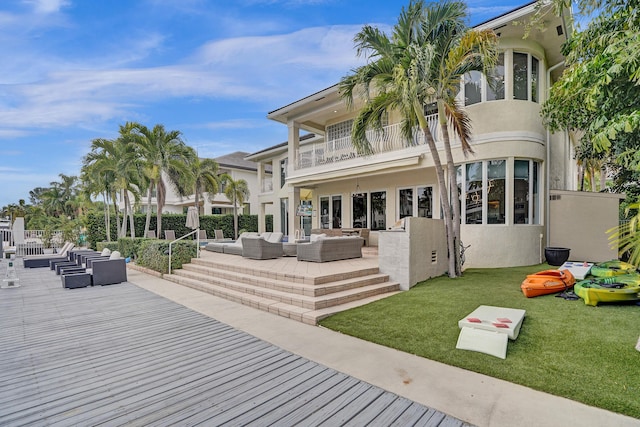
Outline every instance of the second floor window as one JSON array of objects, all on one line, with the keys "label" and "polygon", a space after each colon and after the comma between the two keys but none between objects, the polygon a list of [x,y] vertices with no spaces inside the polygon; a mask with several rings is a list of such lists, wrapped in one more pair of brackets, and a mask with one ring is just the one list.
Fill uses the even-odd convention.
[{"label": "second floor window", "polygon": [[328,126],[327,125],[326,132],[326,140],[329,141],[345,138],[350,136],[353,124],[353,120],[348,120]]}]

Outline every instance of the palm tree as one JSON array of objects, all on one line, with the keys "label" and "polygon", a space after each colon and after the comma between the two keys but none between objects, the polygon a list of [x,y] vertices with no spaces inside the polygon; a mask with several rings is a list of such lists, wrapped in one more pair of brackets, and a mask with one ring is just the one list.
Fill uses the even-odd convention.
[{"label": "palm tree", "polygon": [[354,121],[351,138],[358,153],[369,154],[373,151],[365,133],[369,128],[382,131],[382,120],[390,110],[399,112],[402,118],[401,128],[403,136],[409,144],[413,143],[416,130],[421,130],[429,148],[436,172],[449,250],[449,277],[455,277],[460,274],[457,246],[459,239],[460,215],[458,205],[454,203],[457,225],[455,226],[451,208],[450,195],[445,179],[444,169],[426,118],[425,107],[429,104],[437,102],[440,123],[443,127],[450,185],[454,187],[456,180],[449,139],[447,121],[451,121],[453,129],[463,143],[463,149],[468,150],[469,133],[468,116],[454,103],[461,76],[482,64],[478,56],[470,53],[479,49],[474,40],[482,40],[487,51],[491,38],[490,33],[465,37],[463,30],[464,4],[455,2],[447,2],[427,7],[422,1],[416,1],[403,8],[390,38],[377,28],[366,26],[355,36],[357,55],[368,54],[371,59],[369,63],[354,70],[340,81],[340,93],[349,106],[357,94],[367,101]]},{"label": "palm tree", "polygon": [[[431,5],[426,11],[426,17],[422,29],[426,34],[428,43],[434,45],[434,57],[432,61],[428,78],[434,91],[431,101],[436,103],[446,159],[451,201],[453,206],[453,219],[454,249],[460,246],[460,230],[461,218],[456,187],[456,172],[451,147],[449,129],[451,127],[460,141],[464,156],[473,151],[470,145],[471,131],[470,120],[466,112],[456,100],[463,76],[472,71],[479,71],[489,77],[497,62],[497,38],[493,30],[472,30],[467,27],[465,22],[467,6],[461,2],[445,2]],[[458,249],[451,252],[455,257],[456,276],[461,275],[461,265]]]},{"label": "palm tree", "polygon": [[247,182],[243,179],[234,180],[231,176],[226,174],[221,177],[226,185],[224,192],[227,198],[232,202],[234,210],[234,238],[238,239],[238,219],[237,208],[244,205],[244,201],[250,196],[250,194]]},{"label": "palm tree", "polygon": [[151,192],[156,189],[157,215],[157,227],[156,232],[158,236],[162,236],[162,212],[165,202],[167,185],[177,186],[185,176],[189,176],[189,163],[194,154],[193,149],[185,144],[180,131],[166,131],[163,125],[157,124],[151,130],[142,124],[134,123],[132,132],[139,146],[139,152],[144,164],[144,174],[149,181],[148,190],[148,203],[147,218],[145,226],[145,235],[149,228],[151,211]]},{"label": "palm tree", "polygon": [[220,179],[218,175],[219,171],[218,163],[212,159],[201,159],[195,155],[190,165],[193,183],[193,191],[195,195],[194,205],[199,209],[200,199],[206,191],[210,196],[218,192],[221,185]]}]

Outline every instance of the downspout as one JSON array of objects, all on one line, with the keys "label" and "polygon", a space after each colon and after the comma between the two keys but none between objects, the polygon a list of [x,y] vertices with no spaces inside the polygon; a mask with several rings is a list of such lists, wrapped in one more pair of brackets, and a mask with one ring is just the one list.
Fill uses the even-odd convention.
[{"label": "downspout", "polygon": [[[545,224],[546,242],[545,246],[549,246],[550,226],[550,153],[550,131],[547,127],[546,132],[546,156],[545,198]],[[564,65],[564,60],[547,69],[547,99],[548,101],[551,87],[551,72],[559,67]]]}]

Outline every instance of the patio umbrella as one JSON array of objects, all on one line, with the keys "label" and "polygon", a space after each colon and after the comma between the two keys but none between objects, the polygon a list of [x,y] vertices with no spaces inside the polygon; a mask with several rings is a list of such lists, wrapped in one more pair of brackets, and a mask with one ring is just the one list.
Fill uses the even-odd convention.
[{"label": "patio umbrella", "polygon": [[187,213],[186,221],[185,225],[189,228],[194,229],[194,230],[199,228],[199,216],[197,208],[194,206],[189,206]]}]

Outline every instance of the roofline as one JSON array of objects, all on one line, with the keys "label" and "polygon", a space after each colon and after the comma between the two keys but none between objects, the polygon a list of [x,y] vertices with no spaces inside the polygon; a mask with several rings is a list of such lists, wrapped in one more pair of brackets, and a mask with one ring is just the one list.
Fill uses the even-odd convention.
[{"label": "roofline", "polygon": [[[510,21],[514,20],[511,17],[507,18],[510,15],[519,14],[525,9],[531,9],[526,11],[527,13],[534,10],[536,4],[540,0],[535,0],[506,12],[502,14],[475,25],[473,28],[486,27],[492,27],[496,25],[502,25],[505,20]],[[489,23],[493,23],[493,21],[499,21],[492,25],[488,25]]]},{"label": "roofline", "polygon": [[[271,151],[277,152],[281,148],[288,147],[288,141],[278,144],[250,154],[244,157],[247,160],[253,161],[256,157],[260,157],[262,155],[267,154]],[[313,133],[309,133],[304,135],[299,138],[301,142],[306,140],[315,138],[317,135]],[[286,151],[285,149],[281,151]]]},{"label": "roofline", "polygon": [[267,117],[273,119],[273,118],[269,116],[276,115],[287,113],[285,111],[281,111],[295,106],[298,104],[309,101],[312,98],[317,98],[316,101],[322,99],[331,93],[337,91],[339,83],[336,84],[300,99],[284,106],[275,110],[271,111],[267,113]]}]

